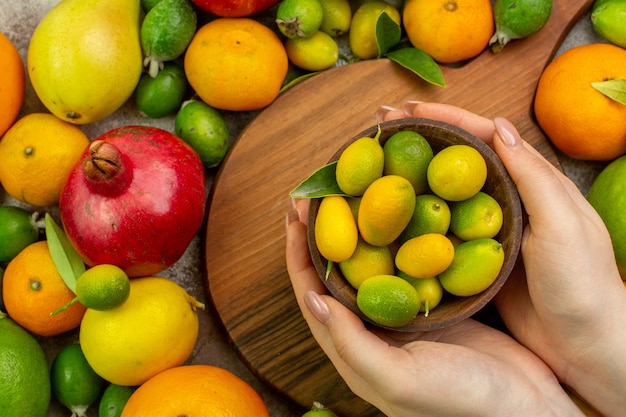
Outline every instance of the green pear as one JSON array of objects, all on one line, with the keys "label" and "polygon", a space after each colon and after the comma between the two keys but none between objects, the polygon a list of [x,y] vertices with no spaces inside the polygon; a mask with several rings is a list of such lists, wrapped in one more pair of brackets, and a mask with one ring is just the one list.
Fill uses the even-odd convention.
[{"label": "green pear", "polygon": [[48,110],[61,119],[76,124],[92,123],[109,115],[122,106],[133,93],[142,73],[142,51],[139,37],[140,19],[140,0],[62,0],[46,14],[34,31],[28,50],[28,70],[31,82],[36,93]]}]

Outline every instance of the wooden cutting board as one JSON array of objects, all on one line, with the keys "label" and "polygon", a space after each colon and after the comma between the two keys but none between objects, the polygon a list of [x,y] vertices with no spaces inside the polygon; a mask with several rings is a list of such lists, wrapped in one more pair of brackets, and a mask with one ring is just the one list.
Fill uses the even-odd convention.
[{"label": "wooden cutting board", "polygon": [[207,218],[205,253],[209,295],[234,347],[244,361],[261,379],[304,407],[309,407],[315,399],[334,409],[339,415],[367,417],[381,415],[376,409],[352,394],[311,335],[295,301],[284,261],[284,218],[291,205],[288,192],[308,175],[327,161],[341,144],[356,133],[377,123],[375,113],[380,104],[400,107],[408,100],[434,101],[455,104],[487,117],[506,116],[517,126],[522,136],[558,166],[556,156],[532,118],[532,102],[538,78],[571,27],[590,7],[594,0],[555,0],[550,22],[537,35],[508,44],[499,55],[487,51],[461,68],[443,68],[447,88],[432,86],[398,65],[385,59],[364,61],[326,71],[290,89],[252,120],[237,140],[222,165],[213,184]]}]

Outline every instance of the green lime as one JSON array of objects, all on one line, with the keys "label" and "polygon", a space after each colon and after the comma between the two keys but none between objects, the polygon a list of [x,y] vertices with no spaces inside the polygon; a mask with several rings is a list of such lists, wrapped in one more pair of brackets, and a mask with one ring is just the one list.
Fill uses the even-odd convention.
[{"label": "green lime", "polygon": [[382,176],[384,165],[384,156],[383,149],[378,140],[378,138],[362,137],[348,145],[342,152],[337,162],[336,171],[336,180],[339,187],[346,194],[352,196],[361,196],[369,186],[369,185]]},{"label": "green lime", "polygon": [[447,202],[441,198],[433,194],[421,194],[416,196],[413,214],[409,223],[398,238],[401,244],[410,239],[424,234],[431,233],[446,234],[449,228],[451,219],[451,214],[449,206]]},{"label": "green lime", "polygon": [[321,25],[319,30],[333,37],[337,37],[348,33],[350,26],[352,15],[351,6],[349,0],[319,0],[323,10],[323,16]]},{"label": "green lime", "polygon": [[26,247],[37,240],[39,236],[39,229],[34,219],[34,216],[24,209],[16,206],[0,206],[0,262],[8,262]]},{"label": "green lime", "polygon": [[45,417],[49,407],[51,395],[51,388],[48,367],[43,349],[32,335],[4,314],[0,312],[0,375],[0,417]]},{"label": "green lime", "polygon": [[100,264],[87,269],[78,279],[76,285],[76,295],[79,302],[86,307],[95,310],[109,310],[120,306],[127,300],[130,294],[130,280],[126,273],[120,268],[114,265],[106,264]]},{"label": "green lime", "polygon": [[424,316],[427,318],[431,310],[438,306],[442,299],[444,291],[442,285],[437,277],[423,278],[414,278],[400,271],[399,270],[398,276],[404,279],[412,285],[417,290],[421,304],[420,308],[420,312],[424,312]]},{"label": "green lime", "polygon": [[62,348],[55,358],[51,366],[50,373],[52,392],[59,402],[71,410],[74,416],[85,417],[88,407],[98,400],[101,394],[105,383],[104,379],[95,373],[87,361],[78,343],[72,343]]},{"label": "green lime", "polygon": [[158,3],[162,0],[140,0],[140,4],[143,11],[147,13],[149,11]]},{"label": "green lime", "polygon": [[500,204],[492,197],[488,194],[481,191],[468,199],[450,204],[451,218],[450,227],[450,231],[462,240],[469,240],[483,238],[492,238],[496,236],[502,227],[503,221],[503,213]]},{"label": "green lime", "polygon": [[144,66],[148,66],[150,75],[156,76],[165,61],[170,61],[182,55],[191,41],[196,31],[197,17],[194,7],[189,0],[160,0],[147,13],[141,25],[140,32],[140,39],[144,57]]},{"label": "green lime", "polygon": [[626,0],[607,0],[605,1],[596,1],[592,9],[591,18],[592,26],[595,31],[611,43],[626,48]]},{"label": "green lime", "polygon": [[281,33],[288,38],[298,38],[307,37],[318,31],[321,25],[323,17],[323,9],[319,0],[282,0],[279,4],[276,13],[276,23]]},{"label": "green lime", "polygon": [[452,145],[443,149],[436,154],[431,161],[428,167],[427,176],[429,186],[433,193],[448,201],[459,201],[464,200],[474,195],[482,189],[487,177],[487,168],[485,160],[479,152],[474,148],[467,145]]},{"label": "green lime", "polygon": [[494,52],[499,52],[510,40],[525,38],[537,32],[545,26],[551,14],[553,0],[496,0],[493,11],[494,15],[496,30],[489,42]]},{"label": "green lime", "polygon": [[338,417],[333,411],[327,408],[320,403],[315,401],[312,406],[311,409],[303,414],[302,417]]},{"label": "green lime", "polygon": [[111,383],[106,388],[103,393],[99,404],[98,417],[120,417],[124,407],[130,397],[137,388],[133,386],[124,386]]},{"label": "green lime", "polygon": [[624,214],[626,210],[626,156],[622,156],[609,163],[599,174],[594,181],[588,191],[587,198],[590,204],[594,207],[605,224],[611,239],[616,260],[622,278],[626,280],[626,217]]},{"label": "green lime", "polygon": [[223,116],[215,109],[203,102],[198,100],[191,100],[184,102],[175,119],[175,134],[186,142],[196,151],[207,168],[218,166],[225,156],[230,146],[230,135],[228,126]]},{"label": "green lime", "polygon": [[393,275],[394,271],[394,259],[389,246],[375,246],[371,245],[359,238],[357,244],[356,248],[350,258],[339,263],[339,267],[346,280],[357,290],[361,284],[366,279],[378,275]]},{"label": "green lime", "polygon": [[174,62],[166,62],[162,70],[154,77],[147,73],[143,73],[136,88],[134,97],[136,105],[139,111],[146,116],[152,118],[159,118],[170,114],[178,110],[183,102],[188,89],[188,83],[185,76],[184,69],[178,64]]},{"label": "green lime", "polygon": [[316,31],[311,36],[302,38],[288,38],[285,43],[285,50],[290,61],[295,65],[307,71],[321,71],[330,68],[337,62],[339,51],[336,41],[329,35],[321,31]]},{"label": "green lime", "polygon": [[459,296],[471,296],[480,293],[489,287],[496,279],[502,267],[504,260],[504,251],[502,245],[498,242],[492,239],[476,239],[471,241],[463,242],[455,247],[455,255],[452,263],[444,272],[439,275],[439,279],[444,289],[451,294]]},{"label": "green lime", "polygon": [[385,143],[383,148],[385,160],[384,175],[399,175],[409,180],[413,186],[417,195],[422,194],[428,191],[427,170],[430,163],[434,156],[432,148],[426,139],[418,133],[413,131],[401,131],[391,136]]},{"label": "green lime", "polygon": [[421,305],[418,294],[414,287],[402,278],[392,275],[379,275],[367,279],[360,286],[357,292],[357,304],[362,313],[375,323],[389,327],[400,327],[409,324],[418,313]]}]

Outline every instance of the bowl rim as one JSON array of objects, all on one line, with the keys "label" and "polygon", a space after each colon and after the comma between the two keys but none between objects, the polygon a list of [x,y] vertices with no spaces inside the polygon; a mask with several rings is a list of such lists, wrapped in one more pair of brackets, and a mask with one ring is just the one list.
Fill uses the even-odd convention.
[{"label": "bowl rim", "polygon": [[[454,138],[460,138],[479,151],[488,165],[488,178],[493,178],[494,170],[501,178],[500,186],[507,197],[506,217],[513,219],[504,225],[509,229],[506,239],[500,241],[505,251],[505,260],[498,277],[487,289],[476,295],[468,297],[457,297],[444,293],[444,302],[453,300],[453,314],[446,317],[438,317],[440,310],[434,308],[426,318],[421,312],[408,325],[400,327],[389,327],[375,323],[361,312],[356,303],[356,291],[343,276],[337,264],[333,263],[328,279],[323,279],[326,273],[327,263],[316,248],[314,232],[315,214],[322,198],[311,198],[309,204],[309,213],[307,221],[307,237],[311,258],[319,277],[329,293],[362,319],[366,323],[380,328],[404,332],[433,330],[450,326],[474,315],[493,299],[507,280],[515,265],[519,254],[523,226],[521,202],[515,184],[495,151],[484,142],[469,132],[457,126],[437,120],[421,118],[404,118],[380,123],[366,128],[341,145],[337,151],[329,158],[328,163],[336,161],[343,150],[351,143],[364,136],[375,137],[380,127],[382,132],[379,141],[383,144],[392,134],[402,130],[413,130],[423,135],[429,142],[435,153],[448,145],[431,144],[437,139],[431,138],[432,132],[439,132]],[[503,234],[502,230],[497,237]]]}]

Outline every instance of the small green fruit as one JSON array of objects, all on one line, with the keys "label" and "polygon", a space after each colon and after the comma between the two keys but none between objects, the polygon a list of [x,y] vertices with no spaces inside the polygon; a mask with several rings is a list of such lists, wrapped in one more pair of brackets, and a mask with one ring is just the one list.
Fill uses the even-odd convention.
[{"label": "small green fruit", "polygon": [[147,73],[143,73],[135,91],[135,102],[137,107],[140,112],[150,118],[160,118],[172,113],[179,109],[183,102],[188,89],[188,85],[183,68],[178,64],[174,62],[166,62],[162,70],[154,77]]},{"label": "small green fruit", "polygon": [[322,6],[319,0],[283,0],[279,5],[276,12],[276,23],[281,33],[288,38],[301,38],[308,37],[320,29],[324,14]]},{"label": "small green fruit", "polygon": [[595,1],[591,15],[592,28],[600,35],[613,44],[626,48],[626,0],[608,0],[604,1]]},{"label": "small green fruit", "polygon": [[495,33],[489,42],[493,52],[499,52],[510,40],[525,38],[537,32],[545,26],[551,14],[553,0],[497,0],[494,6],[494,16],[496,29]]}]

